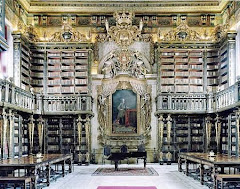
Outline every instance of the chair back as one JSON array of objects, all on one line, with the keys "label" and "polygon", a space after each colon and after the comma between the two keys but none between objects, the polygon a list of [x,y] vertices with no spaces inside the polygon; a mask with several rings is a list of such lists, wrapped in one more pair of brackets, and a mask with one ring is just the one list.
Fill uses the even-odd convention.
[{"label": "chair back", "polygon": [[106,145],[105,147],[104,145],[104,153],[103,151],[104,155],[105,156],[109,156],[111,154],[111,150],[110,146]]},{"label": "chair back", "polygon": [[122,145],[120,149],[121,153],[127,153],[128,152],[128,148],[127,145]]},{"label": "chair back", "polygon": [[138,147],[137,151],[140,152],[145,152],[145,148],[144,144],[140,144]]}]

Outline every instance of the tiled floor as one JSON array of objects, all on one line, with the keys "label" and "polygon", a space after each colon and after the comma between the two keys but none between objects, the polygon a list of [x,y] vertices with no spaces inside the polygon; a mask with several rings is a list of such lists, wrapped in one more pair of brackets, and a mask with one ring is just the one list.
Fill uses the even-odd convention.
[{"label": "tiled floor", "polygon": [[[52,183],[47,189],[95,189],[99,186],[155,186],[159,189],[209,189],[205,186],[201,186],[199,182],[191,178],[184,175],[184,174],[177,171],[177,164],[167,165],[151,164],[147,164],[147,166],[151,166],[158,172],[159,176],[90,176],[98,167],[112,167],[115,165],[107,165],[97,165],[81,166],[75,165],[73,173],[69,174],[63,178],[58,179],[57,181]],[[118,167],[128,167],[126,166],[132,167],[134,166],[142,168],[143,164],[133,165],[122,164]]]}]

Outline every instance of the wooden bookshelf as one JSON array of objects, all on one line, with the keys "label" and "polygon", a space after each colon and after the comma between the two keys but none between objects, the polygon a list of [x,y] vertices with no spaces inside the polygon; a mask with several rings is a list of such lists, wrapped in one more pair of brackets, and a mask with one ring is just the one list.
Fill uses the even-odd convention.
[{"label": "wooden bookshelf", "polygon": [[89,44],[73,44],[73,47],[66,48],[63,44],[39,43],[32,43],[30,47],[31,53],[31,75],[31,85],[35,90],[37,92],[42,92],[45,94],[54,94],[58,95],[77,94],[89,94],[90,85],[89,72],[90,74],[89,66],[91,62],[91,51],[89,48]]},{"label": "wooden bookshelf", "polygon": [[169,141],[167,141],[167,123],[165,120],[164,127],[163,141],[162,152],[165,154],[170,151],[173,156],[172,161],[177,161],[179,151],[180,152],[204,152],[205,145],[205,141],[204,134],[205,136],[204,121],[204,117],[202,116],[177,115],[172,116],[172,121],[171,136],[170,134],[171,139],[169,143]]},{"label": "wooden bookshelf", "polygon": [[222,90],[223,89],[224,89],[228,87],[228,59],[229,59],[228,56],[228,45],[227,43],[225,44],[220,48],[219,53],[219,84]]},{"label": "wooden bookshelf", "polygon": [[30,46],[31,52],[31,86],[36,90],[34,91],[39,93],[44,91],[44,89],[45,78],[46,80],[44,72],[45,68],[45,61],[46,63],[45,56],[45,48],[40,46],[41,47]]},{"label": "wooden bookshelf", "polygon": [[14,58],[14,65],[13,69],[15,74],[14,75],[14,81],[16,85],[28,91],[30,90],[31,86],[31,69],[30,71],[31,63],[31,52],[29,48],[29,42],[22,34],[18,33],[13,33],[13,42],[14,48],[13,52]]},{"label": "wooden bookshelf", "polygon": [[203,82],[203,69],[204,71],[203,64],[204,64],[203,57],[203,52],[200,50],[193,50],[165,49],[160,51],[160,74],[161,92],[164,93],[202,93],[204,89]]},{"label": "wooden bookshelf", "polygon": [[219,83],[219,78],[218,80],[219,72],[218,74],[219,64],[219,52],[216,50],[209,50],[211,51],[207,51],[206,59],[207,73],[207,88],[209,92],[213,92],[217,91],[217,87]]}]

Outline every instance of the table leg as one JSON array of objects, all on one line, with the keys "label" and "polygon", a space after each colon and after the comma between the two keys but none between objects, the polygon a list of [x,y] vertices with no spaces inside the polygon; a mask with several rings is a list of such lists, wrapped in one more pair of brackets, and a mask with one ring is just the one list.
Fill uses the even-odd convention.
[{"label": "table leg", "polygon": [[[224,189],[223,184],[223,179],[221,182],[221,189]],[[217,185],[216,189],[217,189],[218,185]]]},{"label": "table leg", "polygon": [[221,172],[219,173],[224,174],[224,167],[221,167]]},{"label": "table leg", "polygon": [[34,172],[34,179],[33,177],[34,181],[34,187],[32,188],[37,189],[37,169],[35,167]]},{"label": "table leg", "polygon": [[118,161],[115,161],[115,171],[119,170],[118,169]]},{"label": "table leg", "polygon": [[189,161],[187,160],[185,161],[186,165],[186,174],[188,177],[189,173]]},{"label": "table leg", "polygon": [[180,157],[178,159],[178,171],[181,172],[182,172],[182,161]]},{"label": "table leg", "polygon": [[202,186],[204,183],[204,165],[202,164],[200,164],[200,182]]},{"label": "table leg", "polygon": [[46,174],[47,178],[47,186],[51,185],[50,184],[50,165],[47,165],[46,168],[47,176]]},{"label": "table leg", "polygon": [[72,173],[73,166],[72,162],[72,158],[70,158],[69,169],[69,173]]},{"label": "table leg", "polygon": [[216,185],[216,179],[217,167],[213,167],[212,177],[213,181],[213,188],[214,188],[218,187]]},{"label": "table leg", "polygon": [[219,181],[217,179],[216,182],[216,188],[214,189],[218,189],[218,185]]},{"label": "table leg", "polygon": [[64,178],[65,174],[65,159],[62,164],[62,175]]},{"label": "table leg", "polygon": [[146,158],[144,158],[144,168],[146,168]]}]

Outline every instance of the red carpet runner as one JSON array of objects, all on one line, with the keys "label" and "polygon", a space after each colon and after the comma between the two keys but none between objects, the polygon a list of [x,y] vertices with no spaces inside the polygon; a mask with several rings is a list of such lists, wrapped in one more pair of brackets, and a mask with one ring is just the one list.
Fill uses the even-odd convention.
[{"label": "red carpet runner", "polygon": [[98,186],[98,188],[96,189],[158,189],[154,186]]}]

